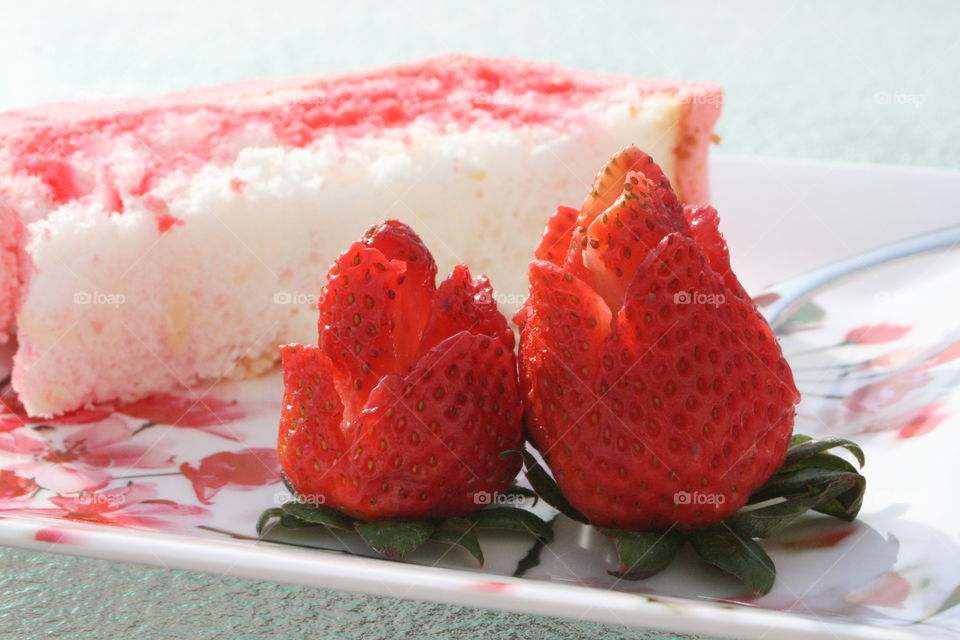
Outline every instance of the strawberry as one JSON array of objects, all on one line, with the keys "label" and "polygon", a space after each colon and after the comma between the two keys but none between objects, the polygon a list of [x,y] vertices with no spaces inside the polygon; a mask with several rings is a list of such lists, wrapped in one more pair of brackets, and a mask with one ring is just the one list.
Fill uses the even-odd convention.
[{"label": "strawberry", "polygon": [[520,328],[519,365],[528,436],[545,460],[566,500],[594,525],[632,530],[696,529],[712,525],[736,512],[784,462],[799,394],[776,339],[730,269],[727,248],[719,232],[716,212],[710,207],[682,207],[660,168],[644,153],[627,146],[600,172],[575,222],[564,208],[551,219],[546,236],[571,239],[566,254],[539,250],[529,268],[530,298],[515,319]]},{"label": "strawberry", "polygon": [[560,206],[549,220],[535,253],[536,259],[557,263],[561,262],[569,247],[575,225],[580,212],[572,207]]},{"label": "strawberry", "polygon": [[475,279],[462,264],[438,288],[435,284],[436,263],[418,236],[404,224],[392,220],[373,227],[335,261],[321,296],[318,346],[286,345],[281,348],[285,390],[278,446],[281,467],[290,485],[298,495],[364,521],[401,520],[460,516],[478,509],[477,492],[495,493],[506,489],[520,468],[516,455],[501,461],[500,452],[517,449],[522,442],[521,409],[511,328],[497,309],[490,283],[484,276]]},{"label": "strawberry", "polygon": [[739,282],[731,268],[727,245],[719,230],[719,217],[715,209],[709,206],[699,206],[685,205],[684,210],[684,215],[689,225],[691,234],[696,240],[708,259],[711,269],[723,278],[727,287],[731,289],[738,297],[749,299],[748,295]]}]

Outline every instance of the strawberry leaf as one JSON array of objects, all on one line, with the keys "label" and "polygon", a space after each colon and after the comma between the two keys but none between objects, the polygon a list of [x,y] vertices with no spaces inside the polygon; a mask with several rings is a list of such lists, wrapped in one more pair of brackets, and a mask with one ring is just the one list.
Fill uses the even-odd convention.
[{"label": "strawberry leaf", "polygon": [[321,505],[310,505],[295,501],[283,503],[282,508],[284,513],[307,523],[324,525],[329,528],[349,530],[353,528],[353,520],[347,516],[329,507]]},{"label": "strawberry leaf", "polygon": [[539,540],[546,543],[553,540],[553,531],[551,525],[532,513],[523,509],[511,507],[495,507],[481,510],[473,513],[468,516],[480,529],[494,529],[519,532],[531,534]]},{"label": "strawberry leaf", "polygon": [[839,495],[834,499],[814,507],[814,510],[847,521],[851,521],[856,518],[861,508],[866,486],[866,478],[858,474],[855,481],[854,486]]},{"label": "strawberry leaf", "polygon": [[835,455],[826,453],[819,453],[813,455],[794,465],[789,469],[793,471],[805,468],[814,468],[847,472],[857,474],[858,472],[855,466],[845,459]]},{"label": "strawberry leaf", "polygon": [[536,492],[531,489],[515,484],[513,484],[499,495],[516,498],[530,498],[534,499],[534,506],[539,498]]},{"label": "strawberry leaf", "polygon": [[813,438],[809,436],[802,434],[793,434],[790,441],[789,446],[791,449],[797,445],[813,440]]},{"label": "strawberry leaf", "polygon": [[756,595],[765,595],[771,590],[775,582],[776,572],[773,562],[760,545],[751,538],[739,535],[727,528],[713,527],[692,532],[689,536],[689,540],[697,554],[707,562],[739,579]]},{"label": "strawberry leaf", "polygon": [[617,570],[608,570],[609,575],[628,580],[639,580],[652,576],[666,568],[673,560],[683,541],[682,537],[670,531],[665,533],[651,532],[638,532],[610,529],[598,529],[600,533],[613,540],[618,554],[619,566]]},{"label": "strawberry leaf", "polygon": [[782,469],[788,469],[809,457],[837,447],[842,447],[854,455],[862,468],[866,462],[862,449],[852,441],[840,438],[826,438],[818,440],[808,440],[791,446],[788,451]]},{"label": "strawberry leaf", "polygon": [[834,479],[821,491],[813,495],[793,498],[754,509],[742,510],[725,520],[726,524],[737,533],[750,538],[766,538],[782,530],[810,509],[830,505],[856,484],[856,474],[843,474]]},{"label": "strawberry leaf", "polygon": [[775,474],[760,488],[751,495],[750,500],[751,504],[780,497],[789,498],[815,494],[821,492],[831,483],[840,478],[846,477],[853,484],[860,475],[843,471],[815,468],[801,468],[794,471]]},{"label": "strawberry leaf", "polygon": [[389,558],[402,558],[416,550],[432,536],[438,525],[428,521],[411,521],[407,522],[391,521],[378,521],[369,523],[355,522],[355,529],[366,542],[379,553]]},{"label": "strawberry leaf", "polygon": [[322,527],[323,525],[305,521],[285,513],[280,518],[279,522],[282,527],[290,529],[298,529],[314,527]]},{"label": "strawberry leaf", "polygon": [[477,524],[466,518],[455,517],[443,520],[438,527],[432,534],[430,539],[446,544],[458,546],[470,553],[478,562],[481,567],[484,563],[484,557],[476,534]]},{"label": "strawberry leaf", "polygon": [[267,523],[272,519],[281,517],[284,513],[282,509],[278,508],[270,508],[262,512],[256,523],[256,531],[258,536],[262,535]]},{"label": "strawberry leaf", "polygon": [[523,450],[519,452],[523,458],[525,466],[525,474],[535,492],[546,502],[568,517],[584,524],[589,524],[588,519],[569,503],[563,495],[555,481],[528,450]]}]

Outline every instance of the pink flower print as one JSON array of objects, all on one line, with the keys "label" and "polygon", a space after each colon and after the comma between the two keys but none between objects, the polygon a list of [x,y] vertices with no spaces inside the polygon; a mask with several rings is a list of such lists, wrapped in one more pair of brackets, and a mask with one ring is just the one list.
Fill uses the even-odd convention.
[{"label": "pink flower print", "polygon": [[0,505],[7,508],[28,504],[30,500],[29,495],[38,488],[35,482],[31,479],[20,476],[15,472],[9,469],[2,469],[0,472]]},{"label": "pink flower print", "polygon": [[224,451],[203,458],[196,469],[188,463],[181,464],[180,471],[192,482],[197,498],[204,504],[210,504],[213,497],[222,489],[227,488],[235,490],[250,490],[263,486],[278,483],[280,479],[280,469],[275,448],[254,448],[234,452]]},{"label": "pink flower print", "polygon": [[179,396],[171,394],[158,394],[116,408],[118,412],[136,418],[159,424],[185,428],[196,428],[227,439],[239,441],[244,438],[227,425],[247,416],[247,411],[236,401],[226,401],[210,396],[195,397],[191,396]]},{"label": "pink flower print", "polygon": [[863,345],[876,344],[894,341],[900,339],[913,327],[883,323],[875,325],[865,325],[857,327],[849,331],[845,338],[845,343]]},{"label": "pink flower print", "polygon": [[871,369],[895,369],[906,366],[921,359],[925,351],[917,347],[901,347],[890,351],[874,358],[868,361],[864,368]]},{"label": "pink flower print", "polygon": [[863,386],[857,389],[843,401],[843,406],[856,413],[874,413],[898,403],[910,392],[927,384],[932,380],[932,376],[925,372],[912,370],[891,375],[880,380]]},{"label": "pink flower print", "polygon": [[40,515],[52,515],[66,519],[128,528],[169,531],[179,531],[201,524],[211,513],[203,507],[179,504],[170,500],[158,499],[155,485],[151,483],[140,483],[77,496],[61,496],[50,498],[50,502],[60,509],[35,509],[28,512]]},{"label": "pink flower print", "polygon": [[911,593],[911,587],[908,581],[895,571],[890,571],[882,575],[872,583],[862,588],[849,592],[846,597],[846,601],[867,606],[879,607],[902,608],[904,602]]},{"label": "pink flower print", "polygon": [[960,357],[960,340],[953,342],[938,353],[924,361],[918,368],[929,369],[954,360]]},{"label": "pink flower print", "polygon": [[945,403],[933,403],[923,407],[913,415],[896,427],[900,438],[911,438],[923,435],[932,431],[950,416],[945,411]]},{"label": "pink flower print", "polygon": [[101,489],[109,483],[113,476],[105,469],[112,467],[150,469],[167,467],[173,463],[173,457],[161,448],[129,444],[128,440],[134,433],[133,429],[117,417],[83,427],[69,434],[59,446],[36,431],[23,428],[0,434],[0,450],[14,455],[19,461],[9,467],[23,477],[30,478],[42,487],[58,493],[74,493]]}]

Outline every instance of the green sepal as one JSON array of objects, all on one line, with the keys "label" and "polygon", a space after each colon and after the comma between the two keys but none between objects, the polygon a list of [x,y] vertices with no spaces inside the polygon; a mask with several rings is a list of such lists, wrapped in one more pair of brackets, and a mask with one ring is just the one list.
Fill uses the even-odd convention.
[{"label": "green sepal", "polygon": [[504,496],[511,497],[530,498],[534,499],[534,504],[540,499],[536,492],[531,489],[515,484],[512,485],[499,494]]},{"label": "green sepal", "polygon": [[861,508],[866,488],[866,478],[858,473],[855,477],[854,486],[842,493],[838,495],[832,500],[817,505],[813,510],[847,521],[853,521],[857,516]]},{"label": "green sepal", "polygon": [[288,479],[285,474],[281,472],[280,474],[280,478],[284,486],[288,491],[292,495],[297,495],[297,493]]},{"label": "green sepal", "polygon": [[789,445],[789,449],[799,444],[813,440],[813,438],[809,436],[802,434],[792,434]]},{"label": "green sepal", "polygon": [[286,513],[284,513],[279,520],[281,526],[288,529],[297,529],[323,527],[323,525],[303,520]]},{"label": "green sepal", "polygon": [[461,547],[471,554],[482,567],[484,563],[484,557],[476,534],[477,524],[467,518],[454,517],[443,520],[429,538],[442,543]]},{"label": "green sepal", "polygon": [[[849,451],[862,467],[865,462],[863,451],[858,445],[848,440],[839,438],[828,438],[817,440],[799,434],[793,436],[783,466],[761,487],[750,498],[747,504],[755,504],[779,497],[803,499],[814,510],[848,521],[853,520],[860,511],[867,481],[850,462],[834,454],[824,453],[830,449],[841,447]],[[791,512],[791,507],[783,506],[772,511]],[[828,492],[828,497],[814,498]],[[841,485],[846,485],[842,491],[836,488]]]},{"label": "green sepal", "polygon": [[[817,453],[793,465],[789,470],[793,471],[805,468],[815,468],[848,472],[851,473],[859,473],[858,469],[851,463],[845,459],[833,454],[823,453]],[[787,471],[787,469],[781,468],[780,473]]]},{"label": "green sepal", "polygon": [[531,534],[539,540],[545,543],[553,541],[553,533],[552,526],[534,514],[523,509],[511,507],[493,507],[477,511],[467,516],[480,529],[493,529],[511,531]]},{"label": "green sepal", "polygon": [[822,490],[812,495],[791,498],[768,505],[751,509],[742,510],[727,518],[724,522],[742,536],[753,538],[765,538],[773,535],[784,529],[808,510],[832,504],[840,496],[856,485],[857,474],[841,474],[825,486]]},{"label": "green sepal", "polygon": [[857,460],[861,468],[865,465],[865,456],[860,446],[850,440],[839,438],[823,438],[825,439],[803,441],[794,445],[792,441],[781,469],[786,470],[790,469],[795,465],[811,456],[840,446],[850,452]]},{"label": "green sepal", "polygon": [[820,468],[801,468],[794,471],[774,474],[769,480],[752,494],[749,503],[756,503],[780,497],[787,498],[808,495],[819,492],[833,481],[846,477],[852,482],[855,476],[859,474]]},{"label": "green sepal", "polygon": [[541,466],[533,455],[527,449],[519,452],[523,457],[525,468],[525,475],[536,493],[546,502],[568,517],[584,524],[589,524],[588,519],[569,503],[550,474]]},{"label": "green sepal", "polygon": [[813,509],[846,520],[853,520],[859,511],[865,489],[865,478],[857,473],[816,468],[801,468],[794,471],[776,474],[764,485],[752,495],[749,502],[753,504],[781,497],[790,498],[813,496],[822,493],[835,483],[842,483],[846,485],[845,491],[839,494],[830,502],[820,502]]},{"label": "green sepal", "polygon": [[739,535],[729,529],[721,527],[712,527],[688,533],[688,538],[696,553],[708,563],[738,578],[756,595],[765,595],[772,589],[776,578],[776,572],[773,562],[761,546],[751,538]]},{"label": "green sepal", "polygon": [[324,525],[329,528],[336,529],[351,530],[354,526],[354,520],[348,516],[334,509],[321,505],[310,505],[296,501],[289,501],[282,505],[283,512],[295,518],[307,523]]},{"label": "green sepal", "polygon": [[256,523],[256,532],[258,536],[261,536],[268,522],[275,518],[280,518],[284,513],[281,508],[269,508],[261,513]]},{"label": "green sepal", "polygon": [[628,580],[638,580],[647,578],[660,572],[672,562],[683,543],[683,538],[674,532],[635,532],[626,530],[606,529],[598,529],[599,532],[613,540],[618,554],[619,566],[617,570],[608,570],[609,575]]},{"label": "green sepal", "polygon": [[363,522],[356,522],[354,528],[368,545],[381,554],[389,558],[402,558],[410,554],[431,538],[437,527],[433,521],[380,521],[367,523]]}]

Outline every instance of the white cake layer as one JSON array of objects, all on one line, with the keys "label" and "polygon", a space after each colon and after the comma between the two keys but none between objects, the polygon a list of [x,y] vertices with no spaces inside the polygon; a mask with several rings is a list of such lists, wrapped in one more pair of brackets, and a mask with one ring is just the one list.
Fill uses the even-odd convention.
[{"label": "white cake layer", "polygon": [[154,214],[144,210],[142,201],[132,200],[122,215],[111,214],[96,198],[68,203],[30,223],[27,248],[34,270],[16,322],[19,344],[14,383],[30,414],[44,416],[103,401],[126,400],[203,381],[248,375],[273,364],[278,343],[316,341],[316,300],[331,261],[372,223],[393,217],[408,223],[420,234],[436,257],[443,275],[460,261],[490,276],[504,312],[511,315],[526,295],[526,268],[547,219],[558,204],[579,206],[597,168],[628,142],[652,154],[672,179],[682,105],[678,94],[663,93],[642,97],[631,87],[618,100],[607,96],[567,130],[476,126],[464,132],[442,133],[425,126],[412,126],[391,135],[357,139],[345,145],[329,137],[297,150],[279,146],[244,149],[231,164],[168,176],[154,191],[184,223],[160,234]]}]

